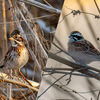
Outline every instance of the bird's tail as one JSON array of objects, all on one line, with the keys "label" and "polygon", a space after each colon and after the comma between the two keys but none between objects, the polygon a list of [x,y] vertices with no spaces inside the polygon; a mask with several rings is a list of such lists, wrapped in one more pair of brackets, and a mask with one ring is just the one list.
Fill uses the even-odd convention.
[{"label": "bird's tail", "polygon": [[3,68],[5,66],[3,65],[1,66],[0,67],[1,68]]}]

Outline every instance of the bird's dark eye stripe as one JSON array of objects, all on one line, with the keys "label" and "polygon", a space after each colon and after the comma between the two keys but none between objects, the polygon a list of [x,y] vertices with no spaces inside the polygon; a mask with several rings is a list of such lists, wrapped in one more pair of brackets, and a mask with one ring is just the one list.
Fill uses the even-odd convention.
[{"label": "bird's dark eye stripe", "polygon": [[82,36],[74,35],[72,36],[75,37],[79,40],[82,39]]}]

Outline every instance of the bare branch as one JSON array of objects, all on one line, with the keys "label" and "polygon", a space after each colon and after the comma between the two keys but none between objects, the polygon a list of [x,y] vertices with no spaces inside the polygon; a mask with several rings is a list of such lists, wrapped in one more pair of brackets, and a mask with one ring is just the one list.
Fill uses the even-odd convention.
[{"label": "bare branch", "polygon": [[3,35],[2,33],[3,37],[2,36],[3,40],[3,49],[2,47],[3,51],[3,58],[4,56],[7,51],[7,38],[6,25],[6,18],[5,5],[5,0],[2,0],[2,4],[3,16]]},{"label": "bare branch", "polygon": [[[67,75],[69,74],[67,73],[66,73],[63,75],[54,82],[46,89],[38,96],[36,100],[38,100],[42,95],[48,91],[48,89],[49,89],[56,83],[61,79]],[[82,69],[76,69],[78,71]],[[87,100],[86,97],[85,100]],[[70,82],[70,81],[69,80],[69,82]]]},{"label": "bare branch", "polygon": [[8,79],[0,77],[0,81],[3,81],[9,83],[15,84],[25,87],[32,89],[34,91],[38,92],[38,89],[31,86],[22,82],[16,81],[17,80]]},{"label": "bare branch", "polygon": [[18,0],[20,1],[34,6],[42,9],[53,13],[60,14],[61,12],[62,11],[55,8],[41,3],[34,0]]},{"label": "bare branch", "polygon": [[[54,43],[53,43],[55,47],[56,46],[60,50],[74,59],[81,63],[79,60],[70,55],[69,53],[62,49]],[[100,73],[100,70],[89,66],[91,66],[85,65],[85,67],[87,67],[87,68],[97,72]],[[84,65],[83,65],[84,66]]]},{"label": "bare branch", "polygon": [[48,91],[48,89],[50,89],[54,84],[67,75],[67,73],[65,74],[59,78],[54,82],[45,90],[38,96],[36,100],[38,100],[42,95]]},{"label": "bare branch", "polygon": [[[98,80],[100,80],[100,75],[99,74],[94,72],[95,71],[91,71],[92,69],[93,68],[89,66],[89,67],[79,64],[73,63],[75,62],[68,61],[68,60],[56,55],[52,53],[49,53],[49,58],[53,59],[59,62],[69,66],[75,69],[85,68],[84,69],[84,70],[79,70],[79,72],[80,72],[94,78]],[[99,72],[100,72],[98,69],[95,69]],[[91,68],[91,70],[88,69]],[[87,70],[85,70],[85,69],[86,69]]]},{"label": "bare branch", "polygon": [[68,71],[73,70],[75,69],[70,68],[59,68],[55,67],[57,68],[45,68],[44,71],[53,70],[51,71],[60,70],[70,70]]},{"label": "bare branch", "polygon": [[[48,72],[48,74],[43,74],[43,77],[45,75],[58,74],[66,74],[66,73],[70,75],[71,73],[69,72],[57,71],[51,71],[48,70],[44,72]],[[86,77],[91,78],[93,78],[84,74],[72,73],[73,74],[71,75],[80,76]]]},{"label": "bare branch", "polygon": [[46,59],[48,56],[46,52],[40,42],[40,41],[36,35],[33,31],[30,26],[27,22],[24,16],[18,7],[17,8],[20,14],[25,22],[27,26],[34,35],[38,42],[40,46],[43,51],[44,55],[45,53]]},{"label": "bare branch", "polygon": [[[56,86],[65,91],[68,93],[68,92],[72,92],[80,96],[84,99],[87,100],[87,99],[78,92],[69,88],[64,86],[64,87],[61,85],[55,84]],[[70,90],[65,90],[67,89],[66,88],[71,90],[69,91]]]},{"label": "bare branch", "polygon": [[27,41],[28,41],[26,36],[24,31],[20,23],[19,19],[18,19],[16,14],[13,8],[12,8],[13,6],[11,1],[9,0],[8,0],[10,5],[10,7],[11,9],[10,9],[14,18],[15,19],[17,23],[16,23],[18,28],[19,28],[22,33],[23,37],[24,35],[25,40],[27,40],[26,42],[27,42],[30,54],[32,58],[32,59],[36,61],[36,64],[39,70],[39,72],[41,72],[40,68],[41,70],[41,66],[36,58],[35,54],[33,53],[29,46],[28,42]]},{"label": "bare branch", "polygon": [[[63,16],[63,19],[58,23],[61,23],[64,19],[65,17],[71,15],[72,13],[73,17],[79,14],[80,15],[82,13],[94,16],[96,19],[100,19],[100,16],[98,15],[96,15],[92,13],[82,11],[78,10],[74,10],[69,8],[65,6],[67,9],[71,10],[71,12],[66,15]],[[99,11],[100,11],[100,10],[99,9]]]},{"label": "bare branch", "polygon": [[94,2],[96,6],[99,13],[100,15],[100,10],[97,4],[96,0],[94,0]]}]

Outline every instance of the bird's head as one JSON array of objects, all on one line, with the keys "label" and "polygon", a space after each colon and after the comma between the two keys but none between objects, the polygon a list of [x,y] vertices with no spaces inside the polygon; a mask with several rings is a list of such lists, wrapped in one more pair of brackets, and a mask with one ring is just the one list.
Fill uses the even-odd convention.
[{"label": "bird's head", "polygon": [[77,42],[85,40],[84,39],[84,38],[80,32],[78,31],[72,31],[70,34],[69,38],[70,38],[69,42],[72,43],[73,42]]},{"label": "bird's head", "polygon": [[17,45],[16,44],[20,45],[24,45],[24,40],[21,35],[20,31],[16,30],[14,30],[11,34],[10,38],[8,38],[12,41],[13,45]]}]

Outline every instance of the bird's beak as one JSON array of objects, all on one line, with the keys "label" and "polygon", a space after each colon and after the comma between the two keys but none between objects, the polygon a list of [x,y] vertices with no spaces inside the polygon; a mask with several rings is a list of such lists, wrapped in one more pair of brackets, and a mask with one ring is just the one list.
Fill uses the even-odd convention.
[{"label": "bird's beak", "polygon": [[71,36],[68,37],[71,38]]},{"label": "bird's beak", "polygon": [[13,40],[15,39],[12,37],[8,39]]}]

